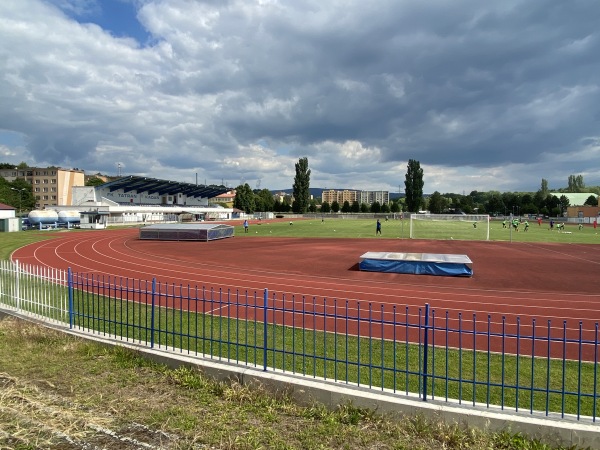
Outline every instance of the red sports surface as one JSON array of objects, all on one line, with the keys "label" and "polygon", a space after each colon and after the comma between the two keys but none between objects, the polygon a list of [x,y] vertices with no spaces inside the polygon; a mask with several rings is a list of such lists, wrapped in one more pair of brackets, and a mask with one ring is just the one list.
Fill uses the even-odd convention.
[{"label": "red sports surface", "polygon": [[[506,322],[515,325],[517,315],[525,327],[530,325],[533,317],[544,328],[549,320],[559,332],[566,320],[569,334],[575,337],[581,321],[586,339],[594,339],[595,322],[600,322],[600,248],[595,245],[380,239],[343,239],[267,238],[243,235],[234,238],[205,242],[152,241],[138,239],[139,229],[127,229],[74,233],[29,245],[15,251],[11,258],[25,264],[41,265],[80,272],[93,273],[187,285],[248,291],[269,289],[270,294],[303,296],[332,300],[416,307],[430,306],[441,319],[447,310],[453,319],[460,311],[466,321],[472,321],[474,313],[483,327],[489,315],[497,327],[505,316]],[[358,270],[359,257],[367,251],[392,252],[466,254],[473,262],[474,277],[450,277],[364,272]]]}]

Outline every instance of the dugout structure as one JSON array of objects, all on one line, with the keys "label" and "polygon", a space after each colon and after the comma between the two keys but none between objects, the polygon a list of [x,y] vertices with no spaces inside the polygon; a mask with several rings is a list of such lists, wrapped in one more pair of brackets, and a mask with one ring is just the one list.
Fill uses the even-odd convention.
[{"label": "dugout structure", "polygon": [[490,236],[490,215],[445,214],[410,214],[410,239],[417,239],[480,240],[489,240]]},{"label": "dugout structure", "polygon": [[144,240],[184,241],[210,241],[233,237],[234,235],[234,227],[229,225],[219,224],[206,224],[154,224],[140,228],[139,239]]}]

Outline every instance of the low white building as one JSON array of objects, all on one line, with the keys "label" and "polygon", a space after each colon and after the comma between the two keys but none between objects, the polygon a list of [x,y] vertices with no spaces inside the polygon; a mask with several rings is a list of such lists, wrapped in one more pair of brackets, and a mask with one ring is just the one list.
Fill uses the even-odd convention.
[{"label": "low white building", "polygon": [[78,211],[81,215],[81,228],[103,228],[109,225],[116,225],[140,223],[173,222],[213,220],[232,220],[233,209],[213,205],[209,206],[208,199],[228,191],[227,187],[198,185],[136,176],[128,176],[97,186],[89,186],[73,187],[72,205],[59,205],[52,208],[58,211]]}]

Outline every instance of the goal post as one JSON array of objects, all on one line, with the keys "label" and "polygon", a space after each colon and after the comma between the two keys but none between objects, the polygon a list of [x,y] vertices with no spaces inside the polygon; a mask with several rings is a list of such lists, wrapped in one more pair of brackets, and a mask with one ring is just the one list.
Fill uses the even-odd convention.
[{"label": "goal post", "polygon": [[490,236],[490,215],[443,214],[410,214],[410,233],[409,235],[411,239],[426,239],[485,240],[489,240]]}]

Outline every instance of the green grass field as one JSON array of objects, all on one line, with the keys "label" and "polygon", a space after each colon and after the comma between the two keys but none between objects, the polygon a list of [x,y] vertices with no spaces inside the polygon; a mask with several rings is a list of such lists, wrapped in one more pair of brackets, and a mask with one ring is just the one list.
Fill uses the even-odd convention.
[{"label": "green grass field", "polygon": [[[409,239],[410,223],[409,219],[382,221],[382,236],[375,236],[376,223],[374,219],[318,219],[291,219],[292,226],[289,221],[272,221],[266,220],[259,222],[251,221],[248,234],[244,234],[244,230],[241,225],[237,226],[235,231],[236,237],[254,237],[258,236],[289,237],[344,238],[368,238]],[[519,231],[515,232],[508,228],[503,228],[501,220],[492,220],[490,224],[490,240],[497,241],[573,243],[592,244],[600,244],[600,229],[594,230],[591,225],[586,225],[580,231],[577,225],[571,224],[565,224],[565,232],[559,232],[555,229],[550,231],[548,221],[539,226],[536,222],[531,222],[529,230],[525,232],[522,224]],[[418,222],[419,230],[417,235],[425,239],[440,239],[481,240],[485,238],[484,226],[479,224],[475,230],[472,222],[457,222],[447,221],[441,224],[437,222]]]}]

